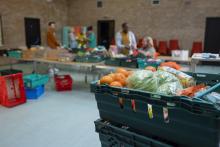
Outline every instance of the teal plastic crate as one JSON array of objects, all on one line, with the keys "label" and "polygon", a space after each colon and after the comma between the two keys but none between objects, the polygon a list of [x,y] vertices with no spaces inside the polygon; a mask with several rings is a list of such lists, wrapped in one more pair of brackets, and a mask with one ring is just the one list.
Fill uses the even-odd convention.
[{"label": "teal plastic crate", "polygon": [[18,50],[14,50],[12,51],[8,51],[8,57],[20,59],[18,58],[22,58],[22,51]]},{"label": "teal plastic crate", "polygon": [[95,121],[96,132],[99,133],[99,137],[101,142],[102,147],[145,147],[174,147],[174,146],[159,140],[160,139],[155,139],[145,135],[145,136],[138,134],[134,132],[128,128],[120,125],[115,125],[107,121],[99,119],[100,120]]},{"label": "teal plastic crate", "polygon": [[49,77],[48,75],[34,74],[29,74],[31,75],[26,75],[23,77],[25,86],[27,88],[36,88],[40,86],[44,85],[49,81]]},{"label": "teal plastic crate", "polygon": [[144,69],[148,66],[151,66],[156,68],[160,66],[160,65],[163,61],[162,60],[154,61],[153,60],[151,61],[148,59],[144,59],[138,58],[137,61],[139,70],[140,69]]},{"label": "teal plastic crate", "polygon": [[[203,99],[201,94],[198,98],[193,99],[183,96],[171,96],[161,95],[133,89],[111,87],[106,85],[100,85],[93,83],[91,85],[91,91],[94,91],[100,116],[103,120],[107,120],[114,123],[127,126],[136,132],[142,135],[148,135],[161,138],[176,143],[181,146],[187,146],[192,147],[196,146],[203,147],[218,147],[220,142],[220,109],[218,108],[210,102]],[[216,74],[190,73],[194,77],[197,83],[206,83],[213,88],[220,80],[220,75]]]}]

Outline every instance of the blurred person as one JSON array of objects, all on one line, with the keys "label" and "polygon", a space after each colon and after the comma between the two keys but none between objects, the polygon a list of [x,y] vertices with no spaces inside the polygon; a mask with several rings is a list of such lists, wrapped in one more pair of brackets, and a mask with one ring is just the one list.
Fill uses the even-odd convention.
[{"label": "blurred person", "polygon": [[144,37],[142,41],[142,46],[139,50],[139,52],[148,57],[150,57],[154,58],[156,51],[154,47],[153,39],[150,37]]},{"label": "blurred person", "polygon": [[123,23],[122,26],[122,30],[117,33],[116,36],[116,42],[117,48],[118,48],[120,53],[127,55],[132,54],[133,52],[133,50],[137,48],[137,45],[134,33],[129,30],[129,27],[127,23]]},{"label": "blurred person", "polygon": [[93,31],[93,27],[91,26],[90,25],[87,29],[87,39],[88,43],[87,41],[88,48],[95,48],[97,45],[95,33]]},{"label": "blurred person", "polygon": [[47,43],[48,47],[50,47],[52,49],[57,49],[61,46],[60,45],[56,37],[56,32],[55,31],[56,25],[55,27],[55,22],[52,22],[52,21],[48,23],[47,39]]},{"label": "blurred person", "polygon": [[77,38],[76,34],[75,33],[75,29],[73,28],[69,30],[69,36],[70,44],[70,48],[74,50],[75,49],[78,47]]}]

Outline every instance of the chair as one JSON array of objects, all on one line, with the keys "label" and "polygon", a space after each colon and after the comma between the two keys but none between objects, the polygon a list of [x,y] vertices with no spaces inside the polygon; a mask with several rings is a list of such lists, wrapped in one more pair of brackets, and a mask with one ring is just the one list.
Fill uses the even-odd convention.
[{"label": "chair", "polygon": [[179,50],[180,49],[179,45],[179,41],[177,40],[170,40],[169,43],[169,47],[168,54],[171,55],[172,50]]},{"label": "chair", "polygon": [[168,47],[167,46],[167,42],[165,41],[159,41],[158,50],[158,52],[162,55],[167,55]]},{"label": "chair", "polygon": [[193,42],[191,53],[193,55],[195,53],[202,53],[203,51],[203,49],[202,42]]}]

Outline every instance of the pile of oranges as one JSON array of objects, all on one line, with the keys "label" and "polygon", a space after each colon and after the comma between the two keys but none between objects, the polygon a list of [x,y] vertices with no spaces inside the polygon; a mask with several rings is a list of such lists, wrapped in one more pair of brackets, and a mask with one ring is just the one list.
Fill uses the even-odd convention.
[{"label": "pile of oranges", "polygon": [[123,68],[117,68],[115,73],[112,73],[102,77],[100,80],[100,84],[106,84],[110,86],[117,87],[126,87],[127,83],[127,81],[126,83],[128,77],[134,72],[130,71],[129,71]]}]

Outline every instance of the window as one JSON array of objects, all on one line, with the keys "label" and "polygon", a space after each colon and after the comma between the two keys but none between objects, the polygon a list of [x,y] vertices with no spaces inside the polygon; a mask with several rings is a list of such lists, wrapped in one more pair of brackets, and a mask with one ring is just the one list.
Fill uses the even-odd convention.
[{"label": "window", "polygon": [[97,0],[97,8],[102,8],[103,4],[104,3],[100,0]]},{"label": "window", "polygon": [[160,0],[152,0],[152,5],[159,5],[160,4]]}]

